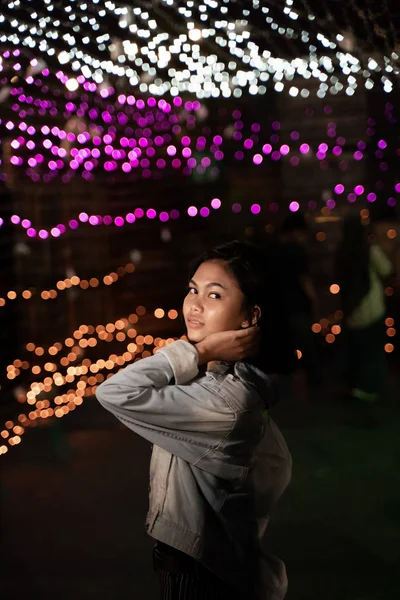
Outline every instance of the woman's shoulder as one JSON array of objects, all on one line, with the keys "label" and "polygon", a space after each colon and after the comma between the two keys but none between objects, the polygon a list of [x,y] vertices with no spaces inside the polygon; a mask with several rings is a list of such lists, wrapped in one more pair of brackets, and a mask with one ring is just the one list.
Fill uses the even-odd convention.
[{"label": "woman's shoulder", "polygon": [[255,387],[262,392],[271,389],[271,381],[269,376],[263,371],[254,365],[250,363],[242,361],[238,361],[233,363],[219,362],[214,365],[210,371],[207,371],[207,375],[213,379],[222,383],[227,379],[233,380],[242,385],[249,385]]},{"label": "woman's shoulder", "polygon": [[238,361],[234,365],[233,372],[235,377],[242,383],[256,387],[261,393],[270,390],[271,386],[271,381],[269,376],[263,371],[258,367],[249,362]]},{"label": "woman's shoulder", "polygon": [[240,412],[265,405],[273,392],[272,392],[270,379],[266,374],[256,367],[246,362],[239,361],[235,363],[218,363],[212,372],[206,373],[218,385],[218,392],[230,405],[234,406],[235,410]]}]

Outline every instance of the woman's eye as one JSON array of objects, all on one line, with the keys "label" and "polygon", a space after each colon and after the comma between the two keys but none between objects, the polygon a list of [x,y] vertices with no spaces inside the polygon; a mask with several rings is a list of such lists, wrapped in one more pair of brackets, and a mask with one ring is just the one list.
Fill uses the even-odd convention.
[{"label": "woman's eye", "polygon": [[216,293],[217,292],[212,292],[210,295],[211,298],[212,296],[212,299],[219,299],[221,298],[220,294]]},{"label": "woman's eye", "polygon": [[188,294],[193,294],[197,293],[197,290],[195,288],[191,287],[189,287],[188,290]]}]

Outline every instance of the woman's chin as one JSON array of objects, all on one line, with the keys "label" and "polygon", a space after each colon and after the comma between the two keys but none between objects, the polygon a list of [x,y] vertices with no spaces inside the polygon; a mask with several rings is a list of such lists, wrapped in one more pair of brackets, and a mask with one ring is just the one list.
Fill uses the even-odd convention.
[{"label": "woman's chin", "polygon": [[206,336],[199,331],[194,331],[190,329],[188,329],[186,333],[186,335],[189,341],[193,343],[198,343],[204,340]]}]

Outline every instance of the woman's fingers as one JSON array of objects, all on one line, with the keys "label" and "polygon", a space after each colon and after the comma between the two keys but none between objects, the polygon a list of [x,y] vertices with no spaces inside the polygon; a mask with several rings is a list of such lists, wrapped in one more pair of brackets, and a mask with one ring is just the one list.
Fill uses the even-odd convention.
[{"label": "woman's fingers", "polygon": [[261,337],[260,330],[256,327],[252,327],[245,329],[228,331],[211,334],[196,346],[199,352],[201,363],[211,360],[233,361],[242,360],[257,353],[260,345]]},{"label": "woman's fingers", "polygon": [[259,328],[255,327],[251,327],[246,329],[237,331],[237,341],[239,346],[239,350],[241,353],[241,357],[244,358],[255,355],[260,347],[261,337]]}]

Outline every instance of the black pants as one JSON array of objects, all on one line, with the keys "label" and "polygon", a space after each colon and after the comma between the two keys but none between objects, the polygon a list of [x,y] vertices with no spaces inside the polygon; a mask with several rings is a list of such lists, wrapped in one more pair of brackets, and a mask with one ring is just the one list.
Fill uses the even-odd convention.
[{"label": "black pants", "polygon": [[358,390],[368,395],[379,397],[383,397],[387,389],[387,372],[386,355],[384,350],[385,336],[385,326],[382,319],[364,328],[347,328],[348,350],[349,357],[348,366],[348,377],[350,385],[353,390]]},{"label": "black pants", "polygon": [[160,542],[157,542],[153,550],[153,559],[154,567],[159,577],[161,588],[160,600],[240,600],[240,598],[232,588],[225,582],[193,558],[175,549]]}]

